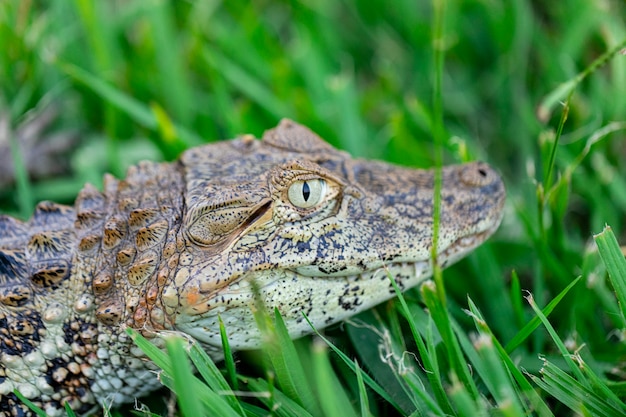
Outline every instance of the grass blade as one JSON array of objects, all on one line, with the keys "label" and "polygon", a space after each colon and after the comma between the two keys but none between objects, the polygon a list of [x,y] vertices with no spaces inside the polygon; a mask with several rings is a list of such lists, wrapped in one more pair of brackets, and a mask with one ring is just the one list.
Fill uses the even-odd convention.
[{"label": "grass blade", "polygon": [[[323,340],[338,356],[344,363],[347,366],[354,372],[356,372],[357,367],[354,361],[353,361],[343,352],[332,343],[329,339],[325,337],[318,331],[316,329],[306,315],[305,318],[313,330],[315,335]],[[385,390],[373,379],[367,374],[362,374],[364,380],[367,385],[387,402],[395,408],[398,412],[402,412],[402,409]]]},{"label": "grass blade", "polygon": [[[415,321],[411,318],[410,311],[402,293],[394,279],[389,273],[388,275],[401,307],[401,311],[407,319],[413,338],[417,345],[420,356],[429,381],[435,395],[437,403],[444,413],[453,413],[452,408],[446,395],[443,387],[442,378],[438,371],[439,367],[436,362],[437,362],[436,354],[427,348],[417,328]],[[421,286],[422,296],[426,298],[425,292],[431,294],[436,291],[432,288],[433,283],[428,281]]]},{"label": "grass blade", "polygon": [[623,322],[622,326],[626,328],[626,261],[615,236],[610,227],[608,225],[601,233],[594,235],[594,239],[597,245],[601,257],[607,269],[608,274],[618,299]]},{"label": "grass blade", "polygon": [[[525,394],[538,416],[545,417],[554,417],[548,406],[537,393],[534,388],[518,368],[509,355],[509,354],[496,338],[491,329],[485,321],[481,313],[473,302],[471,298],[467,298],[470,310],[470,314],[478,331],[489,335],[509,373],[512,375],[521,391]],[[472,358],[472,354],[468,353],[473,350],[471,345],[464,335],[463,329],[455,328],[468,357]],[[472,364],[475,366],[477,362],[472,360]]]},{"label": "grass blade", "polygon": [[505,366],[494,347],[491,336],[487,334],[481,334],[478,338],[474,345],[480,359],[481,367],[485,372],[481,375],[484,382],[490,386],[490,391],[498,405],[505,415],[514,416],[525,416],[526,414],[523,409],[519,396],[510,378]]},{"label": "grass blade", "polygon": [[233,391],[237,390],[231,388],[213,361],[197,343],[194,343],[190,346],[188,354],[194,365],[208,386],[210,388],[215,392],[222,395],[229,404],[232,409],[236,411],[241,415],[246,415],[241,404],[234,395]]},{"label": "grass blade", "polygon": [[[513,351],[528,338],[529,335],[540,325],[541,321],[540,317],[535,316],[527,323],[505,347],[505,350],[509,353]],[[552,312],[565,296],[580,280],[582,276],[580,276],[575,279],[556,296],[548,304],[542,311],[544,316],[547,317]]]},{"label": "grass blade", "polygon": [[360,413],[361,417],[372,417],[372,412],[371,414],[369,400],[367,392],[363,378],[363,374],[357,362],[355,360],[355,372],[357,380],[357,384],[359,396],[359,402],[361,414]]},{"label": "grass blade", "polygon": [[465,358],[460,348],[458,340],[452,329],[449,314],[431,284],[427,282],[426,284],[422,285],[422,293],[426,304],[430,312],[443,340],[443,344],[446,348],[448,357],[457,377],[473,396],[475,400],[480,396],[473,380],[470,375]]},{"label": "grass blade", "polygon": [[234,390],[238,390],[238,382],[235,365],[233,353],[230,347],[227,334],[226,329],[221,316],[219,316],[220,335],[224,354],[224,360],[227,374],[229,378],[231,384]]},{"label": "grass blade", "polygon": [[297,402],[312,414],[318,415],[320,410],[303,368],[303,363],[298,356],[294,343],[289,335],[283,320],[278,310],[274,310],[274,321],[270,318],[263,305],[259,303],[258,307],[254,313],[257,324],[262,334],[262,342],[263,350],[271,364],[273,372],[275,373],[277,382],[286,395]]},{"label": "grass blade", "polygon": [[203,413],[201,404],[198,398],[190,388],[190,382],[194,379],[183,344],[183,339],[175,336],[168,336],[165,340],[168,353],[172,362],[173,371],[172,376],[174,387],[178,400],[182,415],[186,417],[190,417],[201,416]]},{"label": "grass blade", "polygon": [[[242,408],[238,405],[233,407],[231,400],[224,399],[223,392],[218,393],[208,385],[199,380],[192,372],[188,362],[188,355],[182,342],[187,341],[175,333],[167,335],[165,340],[168,354],[157,347],[134,330],[127,328],[127,332],[131,337],[133,341],[162,371],[159,377],[161,383],[176,392],[182,412],[186,416],[219,415],[225,417],[242,417]],[[227,386],[221,376],[211,375],[212,371],[204,369],[204,373],[212,383],[214,387],[222,387]],[[203,356],[192,349],[194,358],[202,367],[209,366]],[[232,397],[231,390],[227,388],[227,395]]]},{"label": "grass blade", "polygon": [[622,402],[613,403],[602,396],[597,394],[589,387],[581,383],[550,362],[544,359],[544,365],[541,372],[542,378],[531,376],[531,379],[541,388],[574,411],[580,413],[587,409],[592,416],[605,417],[610,417],[624,415],[626,412],[626,408]]},{"label": "grass blade", "polygon": [[313,342],[312,349],[313,350],[312,359],[313,371],[314,379],[319,390],[318,397],[320,405],[323,415],[330,417],[356,416],[350,401],[343,388],[337,379],[335,374],[329,362],[327,346],[319,338]]},{"label": "grass blade", "polygon": [[267,406],[267,408],[272,410],[272,415],[278,417],[309,417],[318,416],[322,414],[312,414],[291,398],[280,391],[273,388],[266,380],[260,379],[248,379],[246,382],[251,391],[258,393],[257,399]]},{"label": "grass blade", "polygon": [[26,404],[28,408],[34,412],[37,416],[41,417],[45,417],[47,416],[46,412],[38,407],[32,402],[27,398],[21,394],[18,390],[14,390],[13,392],[19,399],[21,401],[25,404]]},{"label": "grass blade", "polygon": [[557,347],[570,370],[578,381],[587,386],[591,383],[586,379],[577,365],[573,360],[566,346],[556,332],[553,326],[547,319],[535,302],[532,295],[528,295],[527,300],[537,316],[538,316]]}]

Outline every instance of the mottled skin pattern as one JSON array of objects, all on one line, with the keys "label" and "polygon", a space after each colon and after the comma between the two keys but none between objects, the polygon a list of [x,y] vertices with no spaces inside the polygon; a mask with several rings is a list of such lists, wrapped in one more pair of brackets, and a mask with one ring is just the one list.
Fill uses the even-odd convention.
[{"label": "mottled skin pattern", "polygon": [[[42,202],[28,223],[0,216],[0,415],[30,415],[12,392],[17,389],[50,415],[60,415],[66,400],[82,415],[99,406],[129,401],[158,387],[154,367],[129,340],[123,328],[130,326],[153,338],[159,330],[180,330],[200,340],[216,360],[221,357],[218,315],[225,322],[233,349],[258,348],[260,336],[251,313],[256,288],[267,308],[279,308],[294,338],[312,331],[302,316],[304,312],[319,329],[344,319],[394,296],[387,273],[393,275],[402,288],[411,288],[431,275],[433,171],[400,168],[386,163],[359,160],[334,149],[304,127],[286,120],[259,140],[247,137],[188,150],[176,163],[143,163],[130,169],[125,181],[106,176],[103,193],[88,185],[80,193],[73,208]],[[444,267],[466,255],[495,231],[501,219],[505,193],[500,177],[483,162],[444,168],[438,260]]]}]

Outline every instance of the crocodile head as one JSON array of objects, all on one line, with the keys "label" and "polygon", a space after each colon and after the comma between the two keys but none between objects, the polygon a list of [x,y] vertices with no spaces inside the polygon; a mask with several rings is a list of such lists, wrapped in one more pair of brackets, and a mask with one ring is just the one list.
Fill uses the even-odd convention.
[{"label": "crocodile head", "polygon": [[[290,334],[295,337],[312,331],[303,317],[304,312],[318,329],[335,323],[394,296],[389,276],[393,276],[401,289],[408,289],[427,279],[432,272],[433,202],[434,171],[403,168],[385,163],[355,159],[333,148],[308,129],[291,121],[283,120],[278,127],[265,133],[261,141],[248,137],[189,150],[181,159],[186,178],[184,219],[179,238],[181,250],[177,268],[162,292],[163,307],[176,328],[192,335],[209,346],[221,347],[218,316],[224,321],[232,347],[238,350],[259,346],[260,336],[251,313],[257,296],[268,309],[276,308],[281,312]],[[444,267],[460,259],[479,245],[495,231],[501,220],[506,191],[500,177],[484,162],[443,167],[437,260]]]}]

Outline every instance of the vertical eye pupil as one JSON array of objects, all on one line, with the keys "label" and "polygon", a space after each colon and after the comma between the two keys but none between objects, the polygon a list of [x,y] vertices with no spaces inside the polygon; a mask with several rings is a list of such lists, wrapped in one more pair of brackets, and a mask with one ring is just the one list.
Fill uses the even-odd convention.
[{"label": "vertical eye pupil", "polygon": [[302,193],[304,200],[304,201],[308,201],[309,198],[311,193],[310,188],[307,182],[305,180],[303,183],[302,189]]},{"label": "vertical eye pupil", "polygon": [[303,180],[294,180],[287,190],[287,197],[290,203],[297,207],[306,209],[311,208],[323,201],[326,194],[326,181],[320,178],[315,179]]}]

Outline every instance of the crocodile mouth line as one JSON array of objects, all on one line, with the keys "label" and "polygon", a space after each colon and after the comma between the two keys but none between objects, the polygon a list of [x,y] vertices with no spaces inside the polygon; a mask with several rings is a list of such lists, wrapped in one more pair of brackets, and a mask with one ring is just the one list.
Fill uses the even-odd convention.
[{"label": "crocodile mouth line", "polygon": [[[377,274],[390,272],[398,269],[403,270],[413,267],[415,277],[423,277],[431,272],[433,260],[430,256],[424,259],[386,262],[382,265],[356,273],[341,275],[309,275],[292,268],[283,270],[284,274],[277,274],[273,279],[268,279],[267,271],[256,271],[243,276],[235,282],[231,283],[227,293],[247,292],[256,286],[256,290],[265,290],[285,278],[285,274],[296,276],[300,279],[323,280],[345,280],[352,282],[375,278]],[[442,267],[446,267],[459,260],[475,248],[481,245],[497,228],[498,224],[479,232],[459,238],[449,245],[437,255],[437,260]]]},{"label": "crocodile mouth line", "polygon": [[494,225],[476,233],[461,237],[454,241],[446,248],[437,255],[438,262],[442,267],[446,267],[454,263],[459,260],[486,241],[498,228],[500,223],[498,220]]},{"label": "crocodile mouth line", "polygon": [[[390,261],[362,271],[343,275],[309,275],[295,269],[287,269],[271,271],[252,271],[243,275],[211,296],[211,307],[207,306],[206,299],[194,305],[189,305],[186,313],[192,316],[214,315],[236,307],[241,304],[249,303],[254,297],[262,292],[270,292],[293,280],[302,280],[300,284],[305,287],[318,287],[319,282],[327,282],[322,286],[340,282],[352,285],[372,281],[402,277],[402,280],[396,282],[403,291],[429,279],[432,274],[433,257],[429,256],[425,258],[400,261]],[[481,245],[499,227],[499,221],[476,233],[463,236],[454,241],[437,255],[437,261],[442,268],[447,267],[463,258],[475,248]]]}]

